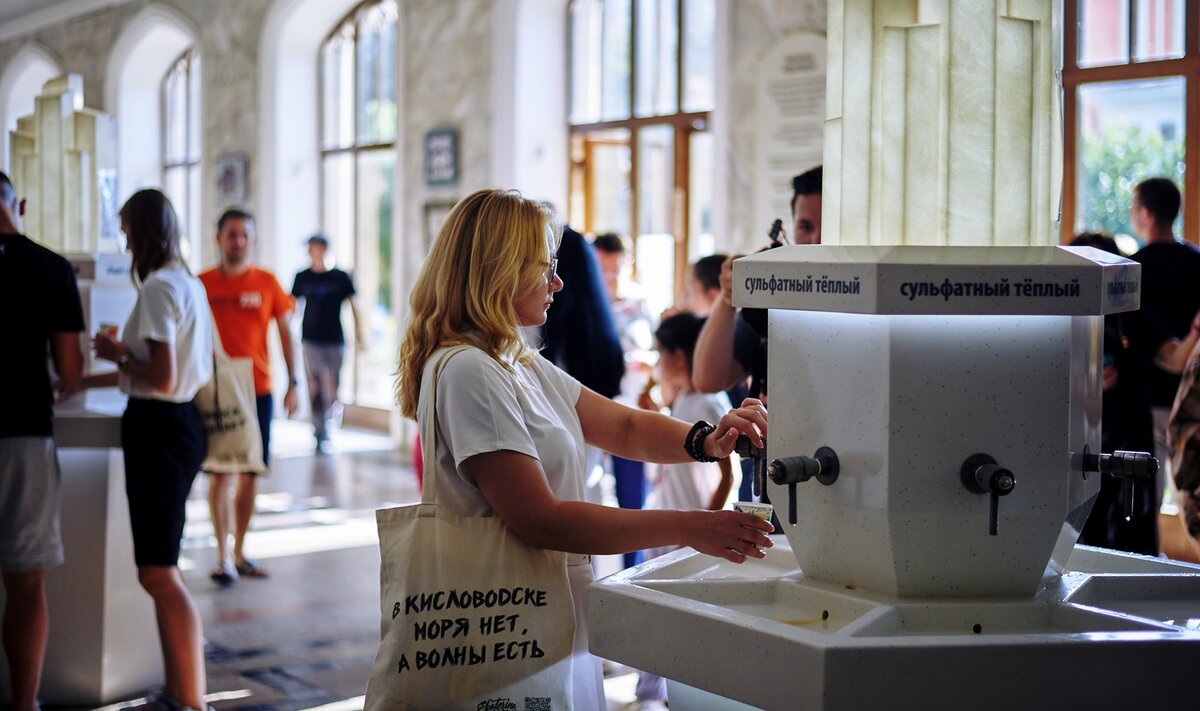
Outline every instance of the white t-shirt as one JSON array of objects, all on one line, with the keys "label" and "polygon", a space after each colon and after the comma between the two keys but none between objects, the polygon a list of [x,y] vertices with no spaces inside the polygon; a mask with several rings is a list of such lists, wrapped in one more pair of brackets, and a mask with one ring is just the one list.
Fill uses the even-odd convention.
[{"label": "white t-shirt", "polygon": [[131,359],[146,363],[150,357],[148,340],[174,344],[177,377],[174,390],[168,392],[157,392],[141,381],[124,374],[120,378],[120,389],[129,396],[179,403],[191,401],[199,389],[208,383],[212,375],[212,322],[206,293],[202,284],[181,266],[172,266],[159,269],[150,274],[142,285],[134,308],[124,328],[123,339]]},{"label": "white t-shirt", "polygon": [[[582,384],[539,355],[527,366],[513,364],[515,375],[508,372],[483,350],[471,348],[451,356],[437,385],[437,457],[440,475],[437,486],[438,502],[462,516],[481,516],[495,514],[485,498],[461,467],[462,462],[473,455],[506,449],[539,459],[553,494],[560,500],[584,500],[585,448],[581,424],[575,408]],[[418,417],[424,419],[426,402],[418,402]],[[430,358],[422,378],[429,378],[434,358]]]},{"label": "white t-shirt", "polygon": [[[678,509],[689,510],[706,508],[720,481],[719,463],[693,462],[660,465],[659,479],[650,498],[650,507],[657,509]],[[695,392],[679,393],[671,409],[671,416],[690,423],[702,420],[715,424],[731,409],[726,393],[711,394]]]}]

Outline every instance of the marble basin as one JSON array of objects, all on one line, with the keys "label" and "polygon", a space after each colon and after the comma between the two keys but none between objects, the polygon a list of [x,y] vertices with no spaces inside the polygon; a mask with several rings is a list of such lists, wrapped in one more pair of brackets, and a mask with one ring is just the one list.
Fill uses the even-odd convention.
[{"label": "marble basin", "polygon": [[1139,618],[1154,620],[1165,625],[1192,631],[1200,630],[1200,576],[1190,575],[1117,575],[1102,574],[1092,576],[1069,598],[1072,603],[1115,611]]},{"label": "marble basin", "polygon": [[599,581],[591,589],[589,624],[593,654],[667,677],[674,711],[693,709],[961,709],[1165,707],[1178,703],[1177,690],[1163,679],[1191,678],[1200,646],[1200,567],[1079,547],[1063,574],[1030,599],[908,599],[809,579],[797,568],[787,539],[777,536],[767,559],[739,566],[692,551],[679,551]]}]

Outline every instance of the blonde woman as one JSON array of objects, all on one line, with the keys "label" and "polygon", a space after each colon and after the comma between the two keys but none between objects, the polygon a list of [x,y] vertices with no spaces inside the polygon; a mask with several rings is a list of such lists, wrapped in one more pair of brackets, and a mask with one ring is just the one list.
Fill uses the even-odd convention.
[{"label": "blonde woman", "polygon": [[585,443],[627,458],[663,463],[715,460],[729,455],[740,433],[761,445],[767,429],[766,410],[757,400],[747,400],[714,425],[687,423],[655,413],[625,407],[591,391],[524,344],[519,328],[542,326],[555,293],[565,288],[555,269],[558,228],[549,210],[514,191],[482,190],[456,204],[436,238],[410,298],[411,311],[400,350],[398,399],[403,415],[420,419],[426,412],[419,390],[432,356],[449,345],[474,346],[451,356],[436,387],[437,461],[425,465],[440,467],[439,503],[464,516],[498,515],[513,533],[529,545],[583,555],[569,557],[568,570],[576,613],[573,692],[575,709],[605,709],[599,662],[587,653],[586,589],[593,575],[585,554],[615,554],[661,546],[686,546],[739,563],[769,547],[770,524],[751,515],[730,511],[625,510],[584,503]]}]

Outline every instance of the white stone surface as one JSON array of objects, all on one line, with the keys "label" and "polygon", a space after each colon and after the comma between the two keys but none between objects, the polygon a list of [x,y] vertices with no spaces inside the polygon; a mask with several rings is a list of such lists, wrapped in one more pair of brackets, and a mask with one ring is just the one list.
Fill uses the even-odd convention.
[{"label": "white stone surface", "polygon": [[[766,245],[765,234],[775,218],[789,222],[787,214],[776,214],[778,206],[765,216],[757,208],[762,202],[755,161],[763,143],[758,131],[756,87],[766,56],[777,43],[794,32],[826,33],[826,0],[723,0],[718,3],[717,76],[716,105],[713,112],[714,149],[717,153],[714,174],[714,230],[718,251],[747,254]],[[775,192],[769,205],[791,199],[791,183],[770,187]],[[798,174],[813,166],[796,164],[793,173]]]},{"label": "white stone surface", "polygon": [[823,127],[825,113],[826,41],[823,35],[812,32],[795,32],[780,40],[767,51],[760,64],[755,83],[757,143],[754,166],[755,188],[755,214],[759,216],[763,232],[773,219],[782,219],[788,234],[792,233],[791,188],[793,176],[822,163]]},{"label": "white stone surface", "polygon": [[1163,678],[1188,678],[1200,649],[1200,604],[1200,567],[1078,546],[1064,574],[1025,600],[901,600],[855,588],[809,580],[801,569],[789,568],[790,542],[779,535],[766,560],[738,565],[684,549],[601,580],[590,589],[589,625],[592,653],[669,678],[673,711],[756,708],[792,711],[858,709],[1003,710],[1022,708],[1164,708],[1179,704],[1179,686],[1161,683]]},{"label": "white stone surface", "polygon": [[869,314],[927,314],[1100,315],[1136,310],[1140,304],[1140,266],[1134,261],[1090,248],[1066,247],[952,247],[788,245],[738,259],[734,265],[733,299],[736,305],[745,307]]}]

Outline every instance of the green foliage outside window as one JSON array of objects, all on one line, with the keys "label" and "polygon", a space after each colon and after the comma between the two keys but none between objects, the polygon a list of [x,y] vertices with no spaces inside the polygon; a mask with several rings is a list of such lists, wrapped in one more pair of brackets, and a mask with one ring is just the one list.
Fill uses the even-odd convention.
[{"label": "green foliage outside window", "polygon": [[[1129,221],[1133,189],[1141,180],[1152,177],[1170,177],[1183,190],[1185,164],[1184,157],[1185,148],[1182,140],[1164,140],[1162,133],[1135,125],[1119,123],[1106,127],[1100,135],[1084,132],[1080,134],[1082,151],[1079,179],[1082,184],[1078,209],[1082,231],[1105,231],[1113,235],[1134,235]],[[1175,223],[1176,234],[1182,234],[1182,216]]]}]

